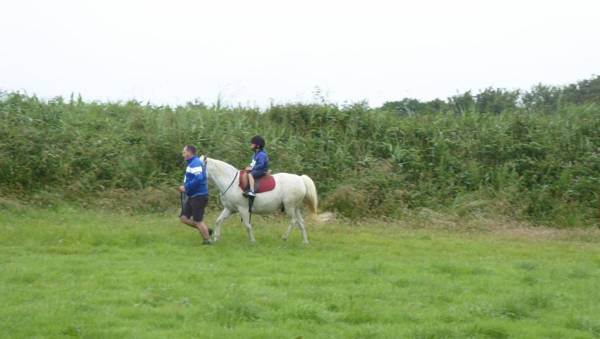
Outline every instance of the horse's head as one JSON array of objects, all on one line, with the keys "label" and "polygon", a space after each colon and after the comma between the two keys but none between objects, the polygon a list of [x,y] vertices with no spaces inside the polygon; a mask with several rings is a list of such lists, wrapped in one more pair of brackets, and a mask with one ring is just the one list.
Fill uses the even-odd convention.
[{"label": "horse's head", "polygon": [[207,170],[207,174],[209,178],[214,179],[218,179],[216,178],[222,176],[226,179],[232,176],[231,175],[236,173],[237,169],[233,166],[223,161],[208,157],[207,155],[199,155],[199,158],[203,160],[204,165]]},{"label": "horse's head", "polygon": [[[202,160],[202,161],[206,170],[206,173],[207,177],[211,177],[210,176],[211,171],[208,170],[209,164],[211,165],[213,165],[212,160],[205,154],[201,154],[197,156]],[[210,166],[212,167],[214,166]]]}]

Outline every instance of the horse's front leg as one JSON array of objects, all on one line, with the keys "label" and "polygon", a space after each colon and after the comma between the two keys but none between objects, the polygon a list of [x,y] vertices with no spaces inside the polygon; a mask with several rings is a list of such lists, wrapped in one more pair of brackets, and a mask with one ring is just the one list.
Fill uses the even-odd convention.
[{"label": "horse's front leg", "polygon": [[216,241],[220,240],[221,234],[221,227],[222,223],[233,213],[227,208],[224,208],[223,210],[217,219],[215,225],[215,231],[213,236],[213,240]]}]

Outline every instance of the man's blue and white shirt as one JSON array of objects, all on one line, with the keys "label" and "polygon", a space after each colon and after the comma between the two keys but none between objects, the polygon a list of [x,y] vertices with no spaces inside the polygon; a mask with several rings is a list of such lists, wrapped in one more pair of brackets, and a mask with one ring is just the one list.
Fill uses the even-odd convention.
[{"label": "man's blue and white shirt", "polygon": [[186,193],[189,197],[202,196],[208,195],[208,191],[207,176],[206,169],[203,162],[197,157],[195,156],[187,160],[187,165],[183,181]]}]

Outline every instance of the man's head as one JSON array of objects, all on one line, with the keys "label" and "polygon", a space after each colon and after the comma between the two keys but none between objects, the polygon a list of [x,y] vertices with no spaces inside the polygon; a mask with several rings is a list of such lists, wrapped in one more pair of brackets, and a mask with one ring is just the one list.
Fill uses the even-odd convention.
[{"label": "man's head", "polygon": [[253,137],[250,142],[251,144],[251,148],[254,150],[259,150],[264,148],[265,146],[265,139],[260,136],[257,135]]},{"label": "man's head", "polygon": [[195,156],[197,151],[195,146],[191,145],[187,145],[183,147],[182,153],[183,157],[187,160],[188,160]]}]

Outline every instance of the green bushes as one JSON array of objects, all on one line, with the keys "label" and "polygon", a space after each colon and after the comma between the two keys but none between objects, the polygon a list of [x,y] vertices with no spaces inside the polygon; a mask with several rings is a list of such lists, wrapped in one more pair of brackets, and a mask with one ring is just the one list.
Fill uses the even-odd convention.
[{"label": "green bushes", "polygon": [[[262,112],[253,108],[225,108],[191,104],[174,108],[146,105],[137,102],[115,103],[87,103],[78,99],[45,101],[17,93],[4,93],[0,100],[0,183],[3,192],[25,196],[44,191],[61,191],[66,198],[102,196],[103,205],[108,206],[107,192],[151,192],[154,197],[167,186],[178,184],[182,174],[181,147],[188,142],[198,145],[201,152],[241,167],[249,162],[250,151],[247,141],[255,132],[265,135],[274,171],[307,174],[313,178],[323,199],[323,207],[353,218],[372,216],[399,217],[405,210],[423,207],[448,211],[460,201],[461,206],[468,206],[465,197],[475,197],[493,212],[500,212],[542,223],[562,226],[597,225],[600,215],[600,106],[593,104],[568,105],[555,112],[539,114],[517,108],[510,112],[473,113],[468,111],[457,115],[449,105],[448,112],[404,115],[368,107],[364,104],[341,106],[330,104],[294,104],[273,106]],[[493,90],[485,93],[488,107],[497,107]],[[161,203],[151,200],[155,210],[163,208]]]}]

